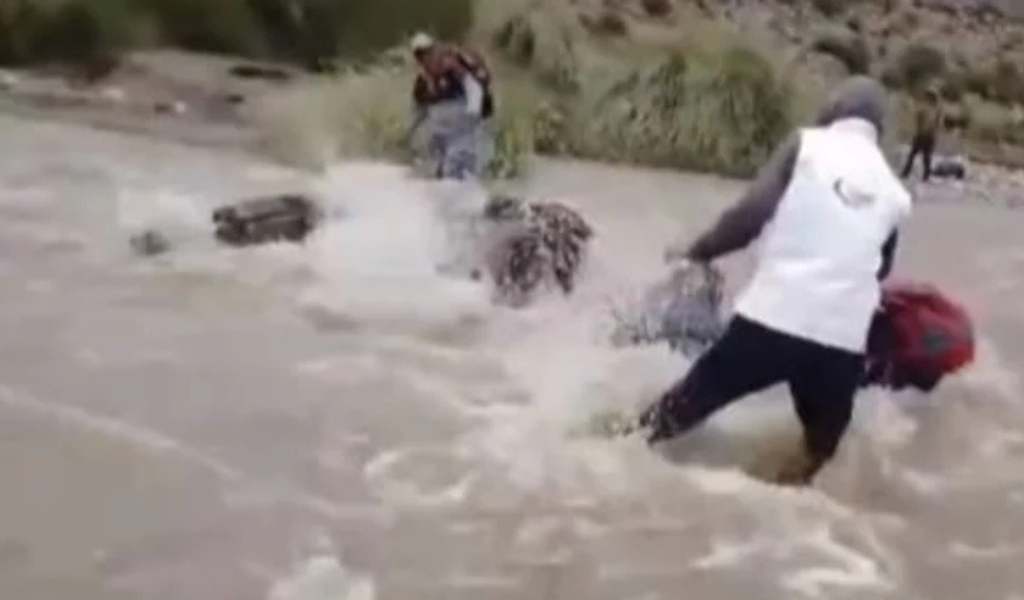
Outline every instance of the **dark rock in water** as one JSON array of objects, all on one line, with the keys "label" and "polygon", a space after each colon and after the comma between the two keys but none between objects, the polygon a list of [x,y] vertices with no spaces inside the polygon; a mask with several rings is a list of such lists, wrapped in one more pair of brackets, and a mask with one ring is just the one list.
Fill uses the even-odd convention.
[{"label": "dark rock in water", "polygon": [[953,158],[938,159],[932,169],[932,175],[936,177],[945,178],[954,178],[960,180],[964,179],[966,175],[966,168],[964,164],[960,159]]},{"label": "dark rock in water", "polygon": [[145,256],[153,256],[165,253],[170,249],[170,243],[166,236],[155,230],[149,230],[134,236],[130,240],[130,244],[133,250],[139,254]]},{"label": "dark rock in water", "polygon": [[234,66],[229,69],[230,74],[236,77],[250,79],[261,79],[273,81],[288,81],[292,76],[285,70],[280,68],[251,64],[240,64]]},{"label": "dark rock in water", "polygon": [[556,203],[527,203],[517,198],[499,196],[491,199],[485,210],[485,219],[509,226],[488,257],[488,269],[496,287],[496,293],[499,302],[515,306],[523,306],[544,283],[550,282],[567,295],[573,291],[577,274],[585,256],[586,245],[595,233],[579,214],[566,206]]},{"label": "dark rock in water", "polygon": [[320,220],[320,213],[312,201],[302,195],[282,195],[270,197],[254,199],[216,209],[211,216],[216,227],[216,238],[227,244],[241,246],[284,240],[295,242],[303,241]]}]

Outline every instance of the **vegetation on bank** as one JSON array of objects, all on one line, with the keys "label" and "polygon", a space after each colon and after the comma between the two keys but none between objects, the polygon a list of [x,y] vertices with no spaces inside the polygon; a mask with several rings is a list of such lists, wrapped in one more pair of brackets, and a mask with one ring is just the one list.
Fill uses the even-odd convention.
[{"label": "vegetation on bank", "polygon": [[[525,158],[533,153],[579,157],[652,166],[671,167],[744,176],[752,174],[794,124],[794,89],[767,58],[736,40],[721,38],[718,43],[624,55],[614,43],[577,26],[574,16],[549,7],[522,5],[515,11],[510,3],[501,14],[482,15],[472,36],[475,45],[489,55],[497,74],[498,113],[495,120],[496,146],[490,174],[507,178],[521,173]],[[327,125],[315,129],[337,133],[336,152],[404,157],[405,128],[409,121],[409,83],[414,73],[403,52],[395,52],[368,67],[346,73],[325,86],[319,94],[332,100],[316,102],[330,106]],[[309,119],[309,99],[303,94],[290,110],[277,107],[277,116],[301,113]],[[294,136],[283,143],[283,155],[309,155],[294,150]],[[305,139],[300,144],[323,149],[323,142]],[[278,132],[295,131],[294,124],[275,126]]]},{"label": "vegetation on bank", "polygon": [[[622,60],[591,41],[572,13],[551,7],[556,3],[530,3],[513,0],[376,0],[372,3],[314,0],[7,0],[0,8],[0,64],[17,66],[41,63],[72,64],[97,77],[116,65],[118,55],[132,48],[170,45],[188,49],[295,61],[316,70],[337,65],[336,57],[345,57],[337,77],[326,78],[314,89],[300,90],[264,108],[272,151],[293,162],[319,162],[336,154],[407,158],[408,86],[414,73],[404,53],[386,53],[414,30],[425,29],[447,38],[470,38],[490,56],[499,75],[495,157],[490,171],[497,177],[511,177],[522,171],[525,157],[534,151],[741,174],[752,172],[791,125],[789,90],[771,63],[750,49],[735,44],[696,52],[654,53],[640,60]],[[355,67],[352,58],[376,57]]]},{"label": "vegetation on bank", "polygon": [[62,63],[94,69],[111,64],[121,52],[132,48],[169,45],[192,50],[295,61],[315,70],[328,68],[338,56],[365,57],[393,45],[414,30],[428,29],[443,37],[462,37],[473,24],[473,0],[375,0],[371,2],[340,2],[333,0],[3,0],[0,4],[0,65],[14,66],[44,63]]},{"label": "vegetation on bank", "polygon": [[[116,66],[118,56],[130,49],[169,45],[189,49],[293,62],[315,71],[338,71],[311,89],[299,90],[264,107],[269,149],[290,162],[317,163],[339,154],[408,159],[409,85],[414,73],[406,52],[389,52],[414,31],[424,29],[448,39],[466,39],[488,55],[497,74],[496,157],[490,169],[495,176],[512,177],[522,170],[525,157],[534,152],[744,175],[752,173],[786,132],[805,117],[820,92],[798,67],[784,64],[777,48],[765,54],[721,22],[702,20],[687,30],[676,27],[677,42],[650,44],[637,32],[636,17],[601,3],[511,0],[377,0],[373,2],[340,2],[336,0],[1,0],[0,5],[0,65],[64,64],[79,67],[88,77],[98,77]],[[1010,57],[977,64],[958,58],[955,50],[903,35],[916,19],[914,11],[899,11],[899,0],[857,0],[890,14],[892,34],[880,41],[846,1],[816,0],[808,5],[827,19],[806,41],[806,50],[833,57],[846,72],[875,74],[902,100],[937,82],[970,139],[995,144],[1024,144],[1024,118],[1014,106],[1024,106],[1024,67]],[[639,4],[653,18],[663,18],[672,10],[669,3],[647,0]]]}]

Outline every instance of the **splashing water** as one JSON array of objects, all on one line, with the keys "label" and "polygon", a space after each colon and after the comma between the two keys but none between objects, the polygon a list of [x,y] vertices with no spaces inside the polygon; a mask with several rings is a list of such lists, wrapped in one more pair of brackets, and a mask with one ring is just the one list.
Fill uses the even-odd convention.
[{"label": "splashing water", "polygon": [[[647,403],[686,370],[685,359],[661,346],[614,348],[608,306],[664,275],[660,254],[667,242],[705,227],[739,186],[717,179],[568,163],[538,163],[520,192],[573,205],[595,226],[595,242],[578,290],[568,299],[553,294],[520,311],[491,306],[488,284],[461,277],[483,189],[413,179],[401,168],[376,164],[341,164],[316,177],[260,164],[251,159],[72,128],[0,119],[6,150],[0,163],[0,320],[0,475],[7,491],[0,506],[0,597],[324,600],[386,598],[846,598],[1007,598],[1024,584],[1015,566],[1024,552],[1024,412],[1019,404],[1023,322],[1019,314],[1021,244],[1014,213],[958,205],[922,206],[905,236],[900,269],[934,283],[969,306],[984,337],[977,365],[930,397],[865,393],[840,454],[813,490],[778,489],[750,476],[796,444],[798,434],[784,390],[775,390],[736,406],[661,456],[634,440],[587,440],[567,434],[589,414]],[[210,208],[232,200],[279,191],[307,192],[326,203],[329,221],[304,244],[231,249],[214,245],[207,218]],[[174,251],[154,259],[133,256],[126,241],[142,226],[170,231]],[[730,286],[741,284],[750,262],[743,256],[724,264]]]}]

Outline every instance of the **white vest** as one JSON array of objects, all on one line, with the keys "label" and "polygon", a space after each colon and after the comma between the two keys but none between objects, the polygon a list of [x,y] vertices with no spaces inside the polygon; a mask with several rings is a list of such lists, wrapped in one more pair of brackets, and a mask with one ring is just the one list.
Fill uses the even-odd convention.
[{"label": "white vest", "polygon": [[860,119],[844,119],[824,128],[806,129],[801,132],[799,153],[790,182],[771,219],[761,234],[759,264],[750,284],[738,300],[735,312],[771,329],[830,347],[863,354],[870,322],[881,298],[877,274],[881,264],[881,248],[900,221],[910,213],[911,197],[893,173],[877,145],[877,134],[872,124]]}]

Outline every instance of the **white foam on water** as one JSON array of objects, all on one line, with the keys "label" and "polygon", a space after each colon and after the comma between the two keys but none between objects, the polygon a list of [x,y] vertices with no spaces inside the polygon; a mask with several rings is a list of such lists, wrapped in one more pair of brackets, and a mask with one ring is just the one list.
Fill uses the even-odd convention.
[{"label": "white foam on water", "polygon": [[266,600],[374,600],[377,596],[375,583],[372,578],[351,572],[334,556],[315,556],[296,566],[293,572],[272,585]]},{"label": "white foam on water", "polygon": [[197,232],[212,230],[209,210],[199,198],[173,189],[143,186],[131,187],[125,186],[118,189],[116,206],[117,212],[117,224],[125,230],[140,232],[146,230],[154,230],[175,237],[188,232],[193,238]]},{"label": "white foam on water", "polygon": [[836,588],[857,589],[878,593],[893,590],[896,585],[882,571],[879,561],[863,553],[857,551],[836,541],[828,529],[820,529],[807,537],[805,543],[816,550],[821,555],[834,561],[833,565],[828,566],[798,569],[785,575],[782,579],[783,586],[811,598],[827,597],[827,592]]},{"label": "white foam on water", "polygon": [[[924,554],[936,547],[960,556],[965,564],[1015,565],[1013,539],[973,534],[998,508],[1008,532],[1021,523],[1019,376],[1005,339],[981,338],[978,363],[933,395],[862,393],[850,432],[817,489],[790,490],[764,484],[741,471],[742,450],[755,455],[798,430],[787,395],[771,392],[715,418],[674,463],[649,450],[641,440],[575,439],[569,432],[595,412],[632,410],[651,401],[688,369],[688,362],[659,346],[617,349],[609,343],[608,301],[659,276],[657,261],[669,218],[694,230],[710,221],[720,196],[685,199],[707,207],[686,217],[675,213],[675,192],[717,187],[682,177],[633,193],[657,175],[610,171],[606,179],[556,182],[553,198],[574,187],[575,204],[599,227],[579,289],[568,299],[552,293],[520,312],[492,307],[488,286],[440,269],[462,258],[466,218],[483,204],[480,188],[412,179],[403,168],[371,164],[339,165],[310,180],[259,164],[232,170],[190,151],[154,161],[114,143],[79,134],[113,158],[37,174],[31,199],[1,199],[18,210],[40,199],[51,178],[76,183],[96,173],[119,182],[120,197],[106,199],[120,228],[117,234],[54,210],[40,235],[12,229],[33,248],[82,225],[78,244],[125,243],[133,228],[150,226],[203,234],[161,260],[129,263],[130,276],[111,284],[140,287],[200,273],[214,290],[243,284],[254,299],[281,304],[272,315],[253,315],[252,330],[266,330],[271,352],[239,345],[216,357],[171,343],[176,329],[206,315],[147,305],[152,348],[181,373],[183,405],[204,431],[195,439],[163,433],[158,410],[143,428],[89,406],[97,397],[130,415],[147,389],[117,377],[142,365],[145,351],[130,359],[114,334],[106,345],[82,343],[66,353],[62,340],[10,340],[11,354],[41,360],[45,375],[86,368],[82,391],[53,406],[11,386],[0,391],[0,406],[141,448],[158,458],[184,462],[225,479],[227,507],[247,515],[284,504],[365,537],[369,563],[376,547],[399,543],[427,549],[440,566],[434,581],[464,595],[520,597],[517,587],[540,577],[533,571],[503,572],[507,561],[583,579],[597,573],[607,585],[641,580],[663,598],[660,580],[757,579],[763,597],[943,597],[919,588],[931,575]],[[223,250],[209,240],[209,207],[238,197],[225,181],[237,177],[257,186],[295,177],[326,202],[328,222],[305,243]],[[268,600],[372,600],[390,577],[417,566],[407,552],[356,573],[329,551],[298,561],[293,572],[269,586]],[[245,418],[253,401],[289,403],[290,413],[324,417],[324,433],[302,428],[292,439],[259,441],[238,432],[248,421],[226,422],[224,402]],[[212,375],[211,358],[229,368],[267,369],[295,379],[295,392],[278,399]],[[100,303],[62,307],[85,322],[101,320],[116,332],[118,323]],[[273,461],[278,450],[288,454],[264,481],[236,465]],[[125,250],[116,261],[100,252],[95,273],[123,275]],[[722,462],[711,461],[709,447],[725,439],[732,444]],[[957,511],[985,494],[984,515]],[[209,393],[211,420],[189,392]],[[186,340],[197,345],[213,341],[197,326]],[[359,410],[372,415],[374,426],[350,425]],[[458,547],[438,537],[440,531],[458,533]],[[462,556],[486,545],[477,565]],[[84,284],[55,278],[56,291]],[[937,245],[929,239],[911,253],[926,254]],[[296,327],[296,313],[318,327]],[[75,163],[78,150],[52,161]],[[179,172],[191,185],[168,185]],[[646,201],[647,192],[665,195],[664,201]],[[352,488],[355,501],[336,500]],[[620,548],[618,535],[637,540]],[[617,597],[644,597],[634,589]]]},{"label": "white foam on water", "polygon": [[367,463],[364,469],[364,476],[374,492],[390,505],[408,508],[427,508],[456,507],[465,501],[474,480],[474,474],[464,466],[467,461],[458,455],[458,450],[446,447],[402,448],[383,452]]},{"label": "white foam on water", "polygon": [[407,328],[442,325],[457,326],[468,320],[478,319],[490,310],[485,287],[465,280],[439,276],[439,265],[453,249],[440,213],[448,203],[475,202],[482,206],[483,198],[469,189],[411,179],[403,169],[378,165],[352,165],[331,169],[320,183],[318,194],[331,206],[342,207],[343,217],[331,220],[308,241],[305,258],[317,282],[302,294],[300,302],[364,324],[381,322]]}]

